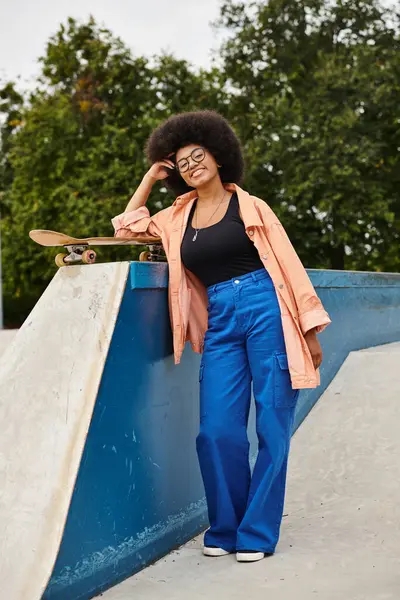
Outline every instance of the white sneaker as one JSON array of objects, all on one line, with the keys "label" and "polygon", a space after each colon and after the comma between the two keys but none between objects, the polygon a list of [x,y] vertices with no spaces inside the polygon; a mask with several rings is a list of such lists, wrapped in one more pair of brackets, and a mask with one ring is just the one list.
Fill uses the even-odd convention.
[{"label": "white sneaker", "polygon": [[215,557],[224,556],[232,553],[230,552],[218,547],[210,547],[204,546],[203,549],[203,554],[207,556]]},{"label": "white sneaker", "polygon": [[236,556],[238,562],[253,562],[261,560],[265,557],[265,553],[261,552],[238,552],[237,551]]}]

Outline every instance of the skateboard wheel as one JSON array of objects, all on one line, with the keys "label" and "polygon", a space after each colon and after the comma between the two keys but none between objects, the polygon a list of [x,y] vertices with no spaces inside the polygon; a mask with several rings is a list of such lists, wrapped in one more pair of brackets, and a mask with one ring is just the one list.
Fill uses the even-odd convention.
[{"label": "skateboard wheel", "polygon": [[139,256],[139,260],[140,262],[144,262],[151,261],[151,253],[148,251],[142,251]]},{"label": "skateboard wheel", "polygon": [[95,251],[91,250],[85,250],[82,254],[82,262],[85,264],[91,264],[95,263],[96,258],[96,254]]},{"label": "skateboard wheel", "polygon": [[67,255],[68,254],[62,253],[58,253],[55,258],[55,262],[58,267],[62,267],[66,265],[66,264],[64,261],[64,260]]}]

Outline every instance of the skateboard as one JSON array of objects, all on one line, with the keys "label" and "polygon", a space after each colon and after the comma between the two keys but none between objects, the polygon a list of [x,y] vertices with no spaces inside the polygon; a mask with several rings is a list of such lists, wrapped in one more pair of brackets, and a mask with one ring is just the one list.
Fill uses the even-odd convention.
[{"label": "skateboard", "polygon": [[58,267],[80,263],[89,264],[95,263],[96,259],[96,253],[90,246],[104,246],[108,245],[117,246],[124,245],[147,246],[148,250],[140,253],[139,258],[141,262],[147,261],[151,262],[166,261],[166,257],[162,246],[161,239],[143,236],[139,236],[134,238],[108,237],[76,238],[62,233],[49,230],[31,230],[29,233],[30,238],[40,245],[47,247],[64,247],[67,252],[57,254],[55,258],[55,262]]}]

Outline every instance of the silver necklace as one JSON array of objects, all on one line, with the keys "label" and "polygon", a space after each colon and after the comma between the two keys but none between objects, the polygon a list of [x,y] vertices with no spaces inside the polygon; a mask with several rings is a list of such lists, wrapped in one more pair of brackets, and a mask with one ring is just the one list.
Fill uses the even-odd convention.
[{"label": "silver necklace", "polygon": [[[208,220],[205,225],[201,228],[199,228],[193,227],[195,231],[195,234],[192,240],[194,242],[196,241],[198,234],[200,230],[201,229],[205,228],[211,220],[214,215],[215,215],[222,203],[223,199],[224,199],[226,194],[226,190],[224,190],[224,193],[217,207]],[[198,207],[196,207],[196,222],[197,220],[197,211]]]}]

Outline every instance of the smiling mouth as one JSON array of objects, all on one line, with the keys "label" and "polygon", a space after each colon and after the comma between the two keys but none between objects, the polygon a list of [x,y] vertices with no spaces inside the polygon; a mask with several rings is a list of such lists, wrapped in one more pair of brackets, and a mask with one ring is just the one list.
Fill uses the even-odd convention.
[{"label": "smiling mouth", "polygon": [[192,177],[197,177],[197,176],[206,169],[203,168],[199,168],[201,169],[197,169],[192,172],[191,177],[194,178]]}]

